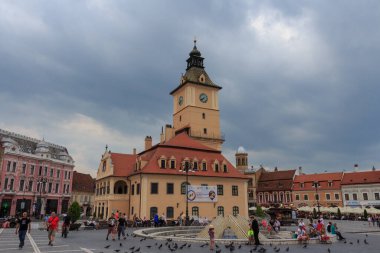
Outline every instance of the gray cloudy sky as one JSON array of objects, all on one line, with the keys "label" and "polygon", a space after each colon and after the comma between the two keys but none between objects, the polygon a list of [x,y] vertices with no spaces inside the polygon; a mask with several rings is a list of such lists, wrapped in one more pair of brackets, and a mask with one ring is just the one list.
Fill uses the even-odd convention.
[{"label": "gray cloudy sky", "polygon": [[222,130],[227,135],[223,153],[232,161],[235,150],[241,145],[248,151],[251,164],[270,167],[291,168],[302,166],[306,172],[350,170],[356,162],[362,170],[380,166],[380,84],[380,28],[380,1],[207,1],[203,0],[191,1],[102,1],[98,0],[80,1],[29,1],[1,0],[0,8],[0,128],[28,135],[66,146],[75,159],[78,170],[94,174],[106,143],[113,152],[131,152],[134,146],[141,151],[144,137],[149,134],[158,142],[161,126],[171,122],[172,100],[169,92],[178,85],[180,76],[185,70],[187,57],[193,45],[193,37],[197,35],[198,47],[205,59],[206,70],[215,83],[223,87],[220,96]]}]

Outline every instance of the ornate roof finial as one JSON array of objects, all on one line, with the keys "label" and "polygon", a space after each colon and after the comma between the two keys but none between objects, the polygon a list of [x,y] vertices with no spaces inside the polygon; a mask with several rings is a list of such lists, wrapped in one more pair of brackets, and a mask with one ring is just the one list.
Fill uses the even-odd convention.
[{"label": "ornate roof finial", "polygon": [[108,145],[106,144],[105,149],[107,152],[108,148]]},{"label": "ornate roof finial", "polygon": [[196,50],[196,45],[197,39],[196,41],[196,36],[194,36],[194,47]]}]

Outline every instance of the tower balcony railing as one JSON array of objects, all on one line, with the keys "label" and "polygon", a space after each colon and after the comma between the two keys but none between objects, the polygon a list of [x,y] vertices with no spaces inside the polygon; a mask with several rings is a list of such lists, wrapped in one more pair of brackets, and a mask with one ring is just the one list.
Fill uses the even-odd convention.
[{"label": "tower balcony railing", "polygon": [[204,133],[200,131],[197,131],[191,130],[189,134],[189,136],[196,138],[209,139],[214,139],[225,142],[225,134],[223,133],[219,134],[211,133]]}]

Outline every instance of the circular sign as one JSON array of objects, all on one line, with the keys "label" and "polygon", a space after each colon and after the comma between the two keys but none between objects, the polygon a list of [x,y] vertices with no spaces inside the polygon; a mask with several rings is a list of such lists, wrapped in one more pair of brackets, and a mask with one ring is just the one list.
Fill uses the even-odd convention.
[{"label": "circular sign", "polygon": [[209,193],[209,198],[212,200],[214,200],[216,196],[216,193],[215,192],[211,190]]},{"label": "circular sign", "polygon": [[195,200],[196,196],[196,194],[193,190],[189,190],[187,196],[188,200],[192,201]]}]

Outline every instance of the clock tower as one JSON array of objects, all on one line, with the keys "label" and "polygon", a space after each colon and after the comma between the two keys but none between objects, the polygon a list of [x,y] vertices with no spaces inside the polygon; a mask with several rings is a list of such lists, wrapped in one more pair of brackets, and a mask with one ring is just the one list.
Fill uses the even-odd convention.
[{"label": "clock tower", "polygon": [[186,73],[181,76],[179,86],[170,93],[173,97],[173,128],[176,133],[186,131],[189,136],[214,149],[221,150],[224,139],[220,129],[220,117],[218,91],[223,88],[214,83],[205,71],[203,61],[204,59],[196,46],[196,40],[194,40],[194,46],[187,60],[187,64]]}]

